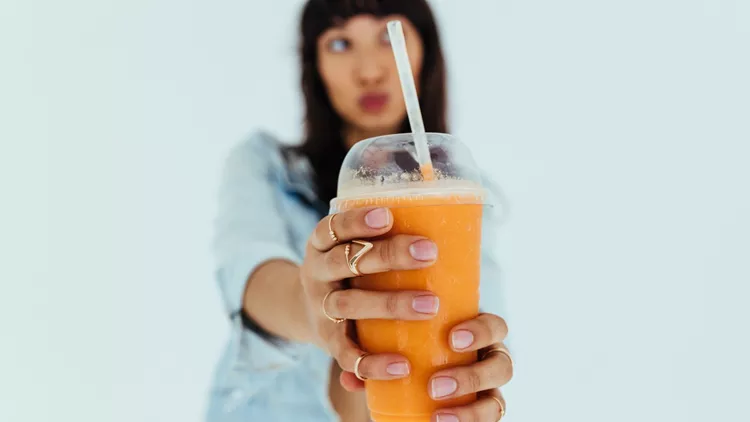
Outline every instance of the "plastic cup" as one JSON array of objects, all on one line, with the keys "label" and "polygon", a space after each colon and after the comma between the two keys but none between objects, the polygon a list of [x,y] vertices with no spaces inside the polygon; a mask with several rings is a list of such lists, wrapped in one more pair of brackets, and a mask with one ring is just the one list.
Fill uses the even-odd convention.
[{"label": "plastic cup", "polygon": [[439,296],[438,316],[426,321],[361,320],[355,323],[360,348],[369,353],[397,352],[408,358],[411,365],[410,375],[405,379],[385,381],[369,380],[365,382],[368,405],[374,422],[429,422],[433,412],[440,408],[464,405],[476,400],[475,394],[435,402],[429,395],[429,379],[435,372],[444,368],[470,364],[477,360],[477,352],[454,352],[449,345],[449,332],[454,325],[478,316],[479,308],[480,254],[482,216],[486,195],[481,185],[481,177],[467,148],[450,134],[427,133],[427,141],[434,169],[433,180],[425,180],[420,170],[412,134],[401,134],[367,139],[359,142],[347,154],[340,173],[337,198],[331,201],[331,213],[364,207],[388,207],[394,215],[394,225],[388,235],[405,234],[426,236],[438,245],[438,257],[434,266],[424,269],[365,275],[352,279],[352,287],[378,291],[411,290],[428,290]]}]

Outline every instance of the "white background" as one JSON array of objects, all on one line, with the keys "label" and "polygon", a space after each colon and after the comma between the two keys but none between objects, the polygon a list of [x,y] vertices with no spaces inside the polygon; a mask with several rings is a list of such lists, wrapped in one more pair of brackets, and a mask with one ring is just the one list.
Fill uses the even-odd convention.
[{"label": "white background", "polygon": [[[498,253],[504,272],[517,375],[507,390],[509,421],[747,421],[748,343],[750,262],[750,2],[743,0],[501,0],[434,0],[449,60],[453,131],[470,144],[481,164],[491,171],[511,202],[511,216],[502,229]],[[0,421],[200,421],[213,366],[228,332],[212,276],[209,248],[217,176],[226,150],[255,128],[266,128],[291,141],[301,136],[301,116],[295,59],[296,21],[301,1],[226,1],[188,0],[74,1],[5,0],[0,7],[0,196]]]}]

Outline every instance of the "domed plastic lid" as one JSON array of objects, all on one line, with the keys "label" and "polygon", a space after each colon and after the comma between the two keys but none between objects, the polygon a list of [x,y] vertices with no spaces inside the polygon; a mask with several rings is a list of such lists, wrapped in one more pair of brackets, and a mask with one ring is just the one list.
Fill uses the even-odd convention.
[{"label": "domed plastic lid", "polygon": [[434,171],[432,180],[425,180],[418,164],[416,148],[412,134],[406,133],[365,139],[354,145],[346,156],[341,169],[338,182],[338,196],[331,201],[331,211],[336,212],[347,207],[344,202],[355,201],[375,197],[392,197],[406,195],[433,196],[450,195],[462,198],[460,203],[485,203],[486,194],[482,186],[481,175],[467,147],[454,136],[440,133],[427,133],[427,140]]}]

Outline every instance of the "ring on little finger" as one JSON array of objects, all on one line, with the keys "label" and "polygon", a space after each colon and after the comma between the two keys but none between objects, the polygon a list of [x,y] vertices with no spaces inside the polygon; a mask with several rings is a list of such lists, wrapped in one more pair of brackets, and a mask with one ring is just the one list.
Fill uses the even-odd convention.
[{"label": "ring on little finger", "polygon": [[494,396],[490,396],[490,398],[496,401],[498,405],[499,409],[499,417],[497,421],[499,422],[505,415],[505,406],[501,400],[498,397]]}]

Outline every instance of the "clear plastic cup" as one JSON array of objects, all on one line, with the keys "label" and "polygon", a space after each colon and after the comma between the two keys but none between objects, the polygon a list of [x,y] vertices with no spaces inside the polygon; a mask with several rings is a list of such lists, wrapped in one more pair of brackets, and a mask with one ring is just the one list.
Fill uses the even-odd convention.
[{"label": "clear plastic cup", "polygon": [[440,408],[469,404],[477,399],[475,394],[435,402],[429,395],[429,380],[432,374],[443,368],[466,365],[477,361],[477,352],[454,352],[449,345],[449,331],[454,325],[478,316],[479,298],[481,227],[486,194],[482,186],[480,173],[467,148],[454,137],[446,134],[428,133],[427,140],[434,172],[430,180],[424,180],[418,163],[413,134],[400,134],[366,139],[356,144],[347,154],[339,176],[338,195],[331,203],[331,213],[364,207],[388,207],[394,215],[394,225],[388,235],[405,234],[426,236],[438,245],[438,257],[435,265],[424,269],[373,274],[352,278],[352,287],[378,291],[409,290],[429,290],[439,297],[439,311],[435,318],[425,321],[364,320],[356,322],[358,340],[363,350],[370,353],[399,353],[408,358],[411,365],[410,375],[406,379],[387,381],[367,380],[365,384],[369,409],[375,422],[429,422],[433,412]]}]

